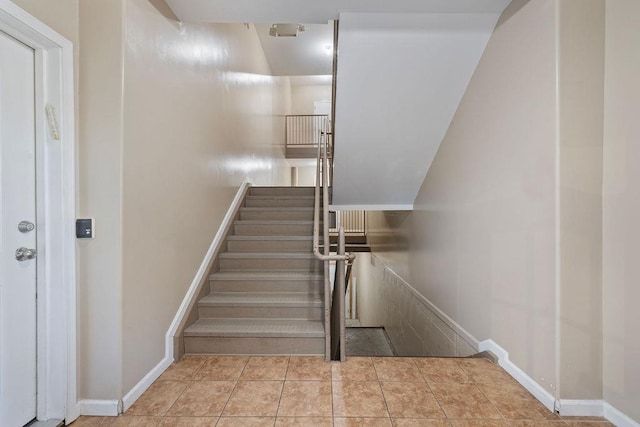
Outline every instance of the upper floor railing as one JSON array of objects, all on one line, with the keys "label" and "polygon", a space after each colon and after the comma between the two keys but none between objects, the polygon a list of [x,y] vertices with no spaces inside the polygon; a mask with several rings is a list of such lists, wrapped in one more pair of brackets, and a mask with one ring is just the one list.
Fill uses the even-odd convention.
[{"label": "upper floor railing", "polygon": [[335,226],[330,228],[330,234],[336,234],[341,226],[344,230],[345,234],[356,235],[366,235],[366,213],[362,210],[342,210],[335,212]]},{"label": "upper floor railing", "polygon": [[317,148],[321,140],[326,139],[329,148],[328,152],[330,158],[332,153],[331,122],[328,115],[287,115],[285,118],[285,145],[287,158],[315,158]]},{"label": "upper floor railing", "polygon": [[285,140],[287,146],[311,145],[317,147],[322,137],[323,132],[330,132],[330,126],[328,115],[287,115],[285,118]]}]

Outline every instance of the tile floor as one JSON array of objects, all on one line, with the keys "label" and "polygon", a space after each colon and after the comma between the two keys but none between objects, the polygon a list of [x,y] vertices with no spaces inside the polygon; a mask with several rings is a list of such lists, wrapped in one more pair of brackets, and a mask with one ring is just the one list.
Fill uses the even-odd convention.
[{"label": "tile floor", "polygon": [[186,356],[173,365],[120,417],[81,417],[71,426],[215,426],[220,427],[249,426],[322,426],[349,427],[353,426],[500,427],[520,426],[525,427],[602,427],[613,425],[600,418],[562,418],[550,412],[501,368],[484,359],[406,358],[390,357],[351,357],[344,363],[326,363],[319,357],[277,357],[199,356]]}]

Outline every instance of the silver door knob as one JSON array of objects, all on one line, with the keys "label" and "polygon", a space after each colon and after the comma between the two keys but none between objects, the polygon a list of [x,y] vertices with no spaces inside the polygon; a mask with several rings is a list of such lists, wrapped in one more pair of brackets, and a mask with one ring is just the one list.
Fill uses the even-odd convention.
[{"label": "silver door knob", "polygon": [[36,250],[34,249],[29,249],[25,247],[21,247],[16,250],[16,254],[15,255],[17,260],[20,261],[24,261],[28,260],[33,259],[36,257]]}]

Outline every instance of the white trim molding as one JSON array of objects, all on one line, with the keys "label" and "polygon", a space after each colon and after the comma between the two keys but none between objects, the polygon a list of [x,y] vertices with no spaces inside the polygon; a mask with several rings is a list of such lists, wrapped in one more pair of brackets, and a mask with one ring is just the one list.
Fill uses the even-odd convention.
[{"label": "white trim molding", "polygon": [[197,295],[200,285],[206,277],[214,256],[219,250],[224,242],[226,233],[225,232],[233,223],[236,213],[241,206],[248,188],[253,184],[248,178],[240,186],[216,233],[204,258],[192,281],[190,286],[165,336],[165,356],[155,367],[124,396],[119,412],[113,413],[113,406],[111,401],[82,401],[92,403],[83,405],[82,415],[110,415],[115,416],[130,408],[133,404],[174,361],[174,338],[183,320],[188,314],[188,309]]},{"label": "white trim molding", "polygon": [[214,256],[224,242],[225,236],[225,230],[229,228],[234,221],[235,215],[241,206],[248,188],[253,184],[250,179],[246,178],[239,188],[217,231],[203,260],[198,270],[195,275],[189,288],[165,336],[165,359],[174,360],[174,339],[183,320],[188,314],[188,309],[194,299],[197,295],[198,289],[208,271]]},{"label": "white trim molding", "polygon": [[81,415],[96,416],[117,416],[122,413],[122,406],[121,401],[115,400],[104,400],[84,399],[79,401],[79,407]]},{"label": "white trim molding", "polygon": [[479,351],[490,351],[498,357],[500,365],[515,379],[532,394],[546,407],[551,411],[557,411],[562,416],[583,416],[604,417],[618,427],[640,427],[640,423],[635,421],[608,403],[601,400],[581,400],[563,399],[555,400],[554,396],[545,389],[512,362],[510,361],[508,352],[492,340],[488,339],[479,343]]},{"label": "white trim molding", "polygon": [[160,377],[165,370],[173,363],[173,357],[168,357],[166,356],[137,384],[122,398],[122,413],[129,409],[134,402],[150,387],[156,379]]},{"label": "white trim molding", "polygon": [[604,415],[603,404],[603,400],[586,400],[564,399],[560,399],[557,403],[556,408],[561,416],[584,416],[601,417]]},{"label": "white trim molding", "polygon": [[640,422],[635,421],[625,414],[605,401],[603,404],[603,413],[604,417],[618,427],[640,427]]},{"label": "white trim molding", "polygon": [[[38,241],[38,272],[37,291],[38,295],[37,356],[37,420],[64,419],[69,423],[78,417],[76,357],[76,277],[75,200],[76,195],[75,154],[74,60],[72,43],[8,0],[0,0],[0,30],[35,50],[36,124],[36,170]],[[49,129],[45,112],[47,106],[52,107],[58,121],[59,139],[55,139]]]},{"label": "white trim molding", "polygon": [[510,375],[524,387],[546,407],[552,412],[554,412],[556,403],[554,396],[541,386],[511,361],[509,359],[509,353],[503,348],[493,341],[489,339],[479,343],[479,351],[490,351],[498,357],[500,366],[504,368]]}]

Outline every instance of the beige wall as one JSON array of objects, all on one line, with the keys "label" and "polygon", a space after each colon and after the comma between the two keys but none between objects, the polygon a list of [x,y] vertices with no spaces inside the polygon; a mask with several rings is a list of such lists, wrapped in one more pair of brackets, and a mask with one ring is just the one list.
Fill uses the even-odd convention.
[{"label": "beige wall", "polygon": [[289,170],[272,136],[274,102],[285,97],[275,95],[281,88],[273,78],[254,29],[240,24],[210,25],[178,24],[159,3],[160,13],[148,0],[127,0],[126,5],[124,92],[123,210],[123,390],[128,391],[161,360],[164,354],[164,336],[240,184],[249,176],[257,184],[289,184]]},{"label": "beige wall", "polygon": [[122,19],[123,1],[83,0],[80,4],[80,33],[81,41],[80,70],[80,133],[78,174],[79,178],[79,215],[96,218],[96,236],[93,240],[78,242],[79,352],[79,398],[112,399],[121,394],[122,342],[122,232],[123,221],[121,209],[122,189],[122,138],[123,126],[122,81],[123,64],[122,53],[123,24]]},{"label": "beige wall", "polygon": [[332,89],[331,85],[293,85],[291,89],[292,105],[292,114],[306,115],[307,114],[314,114],[314,101],[331,101],[332,93]]},{"label": "beige wall", "polygon": [[312,166],[299,166],[294,168],[295,170],[296,181],[295,184],[297,186],[315,186],[316,174],[316,170],[315,166],[311,167]]},{"label": "beige wall", "polygon": [[608,0],[606,6],[606,70],[605,93],[603,232],[604,358],[604,397],[606,401],[640,423],[640,311],[637,306],[640,299],[640,221],[640,168],[637,161],[640,157],[640,82],[638,78],[640,74],[640,31],[637,26],[640,21],[640,2],[633,0]]},{"label": "beige wall", "polygon": [[564,399],[602,399],[602,149],[604,94],[604,18],[605,0],[563,0],[558,2],[559,54],[559,167],[560,293],[559,297],[560,311],[559,337],[560,341],[560,397]]},{"label": "beige wall", "polygon": [[490,338],[509,352],[510,359],[550,393],[562,399],[601,399],[601,222],[604,7],[603,0],[533,1],[514,1],[503,14],[470,83],[415,202],[414,213],[389,212],[369,214],[369,226],[375,254],[444,313],[480,341]]}]

